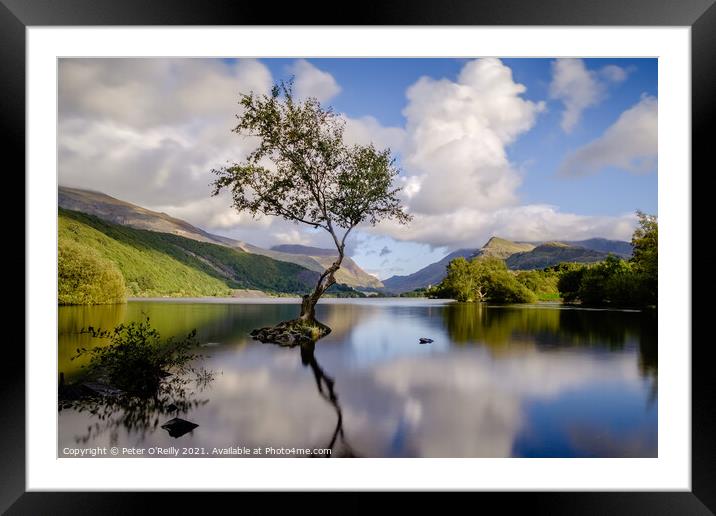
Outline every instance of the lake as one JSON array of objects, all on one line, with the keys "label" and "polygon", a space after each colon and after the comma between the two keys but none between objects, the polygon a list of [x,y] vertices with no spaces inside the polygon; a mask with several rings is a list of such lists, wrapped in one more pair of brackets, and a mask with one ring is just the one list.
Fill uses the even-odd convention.
[{"label": "lake", "polygon": [[[78,376],[83,361],[71,359],[77,348],[101,345],[102,341],[77,332],[84,327],[109,328],[147,316],[163,337],[182,336],[197,329],[203,366],[214,372],[213,381],[189,388],[182,409],[172,414],[134,407],[116,408],[97,414],[71,409],[59,410],[59,456],[71,455],[63,449],[118,446],[120,457],[129,455],[121,448],[136,448],[145,456],[170,455],[180,449],[183,456],[303,456],[303,449],[331,456],[378,457],[657,457],[657,322],[656,313],[581,309],[552,304],[516,306],[490,306],[421,299],[325,299],[317,307],[317,318],[332,328],[332,333],[315,344],[315,349],[287,348],[251,340],[250,330],[296,317],[298,310],[296,299],[271,299],[132,301],[124,305],[59,306],[58,368],[69,381]],[[175,438],[160,426],[176,415],[199,426]],[[432,338],[433,343],[419,344],[420,337]]]}]

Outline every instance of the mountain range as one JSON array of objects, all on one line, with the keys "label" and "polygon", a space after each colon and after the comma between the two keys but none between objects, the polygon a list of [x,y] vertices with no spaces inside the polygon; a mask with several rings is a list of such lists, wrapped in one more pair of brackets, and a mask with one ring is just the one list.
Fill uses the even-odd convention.
[{"label": "mountain range", "polygon": [[[60,186],[58,193],[58,204],[60,208],[91,215],[108,222],[137,229],[170,234],[197,241],[229,247],[249,254],[267,257],[278,261],[292,263],[320,274],[333,263],[337,254],[335,250],[315,248],[304,246],[276,246],[271,249],[266,249],[241,241],[218,235],[212,234],[194,226],[187,222],[164,213],[150,210],[112,197],[100,192]],[[336,274],[336,282],[355,288],[378,289],[384,287],[380,280],[364,271],[349,257],[345,257],[341,268]]]},{"label": "mountain range", "polygon": [[74,255],[94,256],[115,266],[123,276],[128,294],[135,297],[160,297],[225,296],[232,295],[235,290],[256,290],[264,292],[302,294],[311,290],[317,281],[319,274],[298,265],[244,252],[239,249],[164,232],[151,231],[113,223],[89,214],[60,208],[58,215],[58,249],[74,249]]},{"label": "mountain range", "polygon": [[385,291],[398,294],[438,284],[445,278],[447,265],[455,258],[462,257],[469,259],[480,256],[496,257],[504,260],[509,268],[515,270],[540,269],[564,262],[590,263],[602,260],[611,253],[623,258],[631,256],[632,247],[629,242],[595,238],[579,241],[541,242],[514,242],[498,237],[491,237],[484,246],[478,249],[460,249],[449,254],[440,260],[409,275],[391,277],[383,281]]},{"label": "mountain range", "polygon": [[447,265],[453,260],[460,257],[468,259],[478,256],[487,256],[505,259],[513,254],[532,250],[535,246],[529,243],[518,243],[492,236],[482,248],[476,249],[459,249],[449,254],[440,260],[421,269],[412,274],[400,276],[393,276],[383,281],[386,290],[393,293],[401,293],[438,284],[445,278]]},{"label": "mountain range", "polygon": [[[238,240],[210,233],[187,222],[164,213],[150,210],[99,192],[59,186],[58,203],[60,210],[60,238],[71,238],[103,252],[112,249],[109,258],[119,264],[131,289],[140,294],[182,295],[180,291],[194,295],[216,295],[203,292],[208,288],[211,292],[239,288],[247,288],[275,292],[299,292],[308,290],[324,270],[332,264],[337,255],[335,250],[299,245],[278,245],[266,249]],[[346,257],[336,275],[337,283],[351,289],[381,290],[387,293],[398,294],[437,284],[444,279],[448,263],[459,256],[469,259],[479,256],[490,256],[503,259],[510,269],[539,269],[563,262],[594,262],[602,260],[610,253],[626,258],[631,255],[631,243],[600,238],[576,241],[532,242],[516,242],[493,236],[480,248],[460,249],[412,274],[388,278],[382,282],[359,267],[350,257]],[[176,278],[192,278],[190,290],[174,285],[174,280],[159,273],[147,258],[146,252],[153,253],[153,263],[163,262],[166,270],[172,271]],[[148,279],[142,275],[144,269],[154,271],[156,277]]]},{"label": "mountain range", "polygon": [[531,251],[514,253],[505,259],[508,268],[516,270],[542,269],[563,262],[569,262],[590,263],[603,260],[609,253],[587,248],[583,246],[574,244],[572,245],[561,242],[547,242],[536,246]]}]

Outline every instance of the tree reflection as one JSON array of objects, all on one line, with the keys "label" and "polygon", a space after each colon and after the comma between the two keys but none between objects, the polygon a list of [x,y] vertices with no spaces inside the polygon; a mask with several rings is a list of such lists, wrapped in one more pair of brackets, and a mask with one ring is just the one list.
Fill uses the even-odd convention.
[{"label": "tree reflection", "polygon": [[[324,447],[333,451],[339,441],[341,445],[340,456],[345,457],[357,457],[346,440],[343,428],[343,416],[341,407],[338,401],[338,397],[334,389],[335,381],[333,378],[327,375],[318,363],[315,357],[315,342],[310,342],[300,345],[300,351],[302,364],[310,367],[314,375],[318,391],[320,396],[333,406],[337,416],[337,421],[336,426],[329,443]],[[333,456],[333,452],[329,455],[320,455],[324,457]]]},{"label": "tree reflection", "polygon": [[455,303],[446,306],[442,312],[447,331],[452,341],[460,345],[475,343],[484,345],[494,354],[530,349],[585,347],[613,351],[629,348],[638,349],[640,375],[654,379],[653,391],[655,396],[658,365],[657,346],[657,315],[655,311],[634,312],[629,311],[572,309],[547,309],[523,307],[488,306],[478,303]]},{"label": "tree reflection", "polygon": [[123,428],[128,432],[136,432],[143,438],[149,433],[153,432],[166,419],[185,415],[193,409],[208,403],[208,399],[200,398],[200,394],[205,391],[213,380],[213,375],[205,371],[191,379],[176,375],[168,378],[161,382],[156,391],[145,396],[132,395],[124,393],[103,395],[89,392],[82,385],[60,386],[59,397],[59,411],[70,409],[91,414],[97,419],[87,427],[86,432],[75,437],[76,444],[85,444],[105,433],[109,435],[111,445],[118,443],[119,429]]},{"label": "tree reflection", "polygon": [[656,402],[658,395],[658,335],[657,312],[654,311],[645,313],[641,320],[641,334],[639,350],[639,369],[642,376],[649,378],[651,382],[648,403],[650,405]]},{"label": "tree reflection", "polygon": [[652,313],[601,310],[563,309],[543,309],[539,308],[486,306],[478,303],[456,303],[445,306],[443,314],[448,334],[455,343],[481,343],[497,349],[517,341],[531,340],[536,346],[587,346],[606,347],[610,349],[621,349],[628,343],[632,342],[636,343],[645,338],[647,333],[656,331],[656,323]]},{"label": "tree reflection", "polygon": [[448,333],[452,341],[458,344],[475,343],[485,344],[496,350],[507,347],[521,341],[533,342],[535,335],[542,334],[546,335],[553,334],[558,331],[560,322],[558,313],[554,310],[533,310],[521,308],[517,309],[508,307],[489,307],[481,303],[454,303],[446,306],[442,313],[444,317]]}]

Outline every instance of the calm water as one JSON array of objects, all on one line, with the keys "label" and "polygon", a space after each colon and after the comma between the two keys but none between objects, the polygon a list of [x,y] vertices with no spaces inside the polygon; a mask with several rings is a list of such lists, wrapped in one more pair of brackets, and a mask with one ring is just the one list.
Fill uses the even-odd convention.
[{"label": "calm water", "polygon": [[[107,328],[148,315],[163,337],[181,336],[196,328],[202,345],[203,365],[217,374],[209,385],[189,390],[190,408],[179,416],[200,426],[176,439],[160,426],[175,414],[137,413],[122,409],[99,416],[67,409],[59,411],[59,451],[66,447],[198,448],[199,453],[212,453],[215,448],[252,449],[292,449],[333,448],[333,456],[386,457],[657,457],[657,327],[654,313],[570,309],[555,305],[492,307],[421,300],[379,300],[324,300],[317,308],[318,317],[334,331],[316,344],[315,349],[287,348],[256,342],[246,335],[252,329],[295,317],[298,310],[294,300],[226,302],[131,302],[123,306],[59,307],[59,369],[71,380],[82,363],[70,360],[77,347],[97,345],[97,339],[75,333],[86,326]],[[418,344],[419,337],[433,338],[433,344]]]}]

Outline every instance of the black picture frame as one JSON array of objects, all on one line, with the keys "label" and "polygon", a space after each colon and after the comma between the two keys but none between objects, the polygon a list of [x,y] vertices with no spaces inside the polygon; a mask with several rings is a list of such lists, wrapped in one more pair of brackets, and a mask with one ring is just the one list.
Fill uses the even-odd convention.
[{"label": "black picture frame", "polygon": [[[419,1],[390,1],[378,5],[346,4],[336,8],[309,8],[305,3],[281,4],[263,2],[245,3],[226,0],[183,1],[173,0],[123,0],[0,0],[0,121],[3,137],[18,171],[25,167],[25,29],[29,26],[144,25],[513,25],[690,26],[692,39],[692,170],[699,167],[705,170],[711,143],[707,127],[716,116],[716,0],[500,0],[478,1],[463,0]],[[707,355],[710,342],[705,340],[692,346],[692,490],[688,492],[516,493],[480,493],[499,503],[502,511],[527,503],[531,512],[555,514],[713,514],[716,510],[715,384]],[[20,347],[6,345],[6,362],[0,387],[4,406],[0,412],[0,465],[0,509],[10,514],[124,514],[148,508],[146,497],[157,498],[157,493],[138,496],[133,493],[25,492],[25,353]],[[195,503],[205,506],[208,493],[199,493],[190,500],[186,493],[161,494],[162,513],[179,508],[183,514]],[[221,495],[241,496],[245,508],[247,492]],[[261,503],[256,497],[267,494],[250,494],[249,501]],[[669,343],[686,347],[692,343]],[[24,182],[17,187],[24,192]],[[327,13],[321,19],[317,12]]]}]

